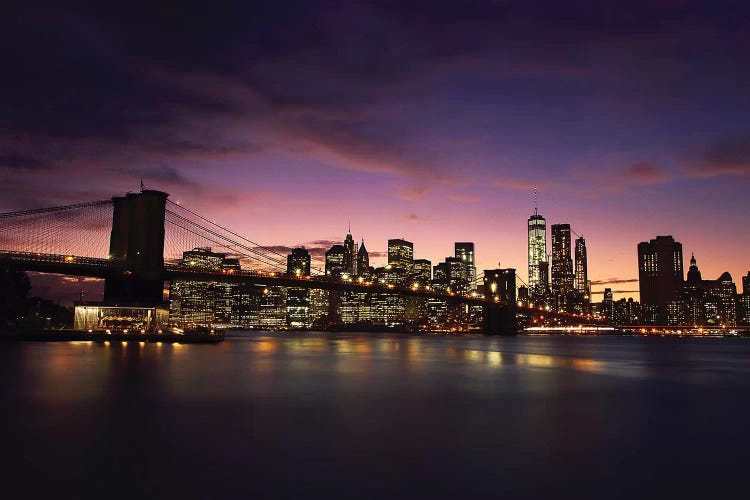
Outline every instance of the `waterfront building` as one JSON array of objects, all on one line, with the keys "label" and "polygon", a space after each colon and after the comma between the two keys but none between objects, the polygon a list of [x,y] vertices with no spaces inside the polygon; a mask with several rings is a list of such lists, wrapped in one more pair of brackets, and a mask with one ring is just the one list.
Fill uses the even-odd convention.
[{"label": "waterfront building", "polygon": [[[286,323],[288,327],[295,328],[309,328],[312,324],[310,313],[310,290],[305,288],[291,287],[287,289],[286,306]],[[311,269],[311,258],[309,252],[303,247],[292,249],[291,253],[287,256],[287,274],[297,276],[309,276]]]},{"label": "waterfront building", "polygon": [[625,299],[623,298],[613,303],[612,316],[611,323],[617,326],[629,326],[641,324],[641,306],[639,302],[635,301],[631,298]]},{"label": "waterfront building", "polygon": [[258,322],[256,326],[263,329],[285,329],[287,325],[287,310],[286,305],[287,291],[284,287],[274,286],[263,288],[258,317]]},{"label": "waterfront building", "polygon": [[466,274],[465,278],[468,284],[468,291],[474,291],[477,287],[476,281],[477,277],[475,262],[474,243],[472,242],[456,242],[454,246],[454,256],[462,261]]},{"label": "waterfront building", "polygon": [[738,315],[736,287],[729,272],[724,272],[717,280],[704,280],[698,267],[696,257],[692,255],[690,261],[690,265],[684,285],[675,294],[675,298],[667,305],[667,324],[677,326],[697,326],[714,325],[735,326],[738,321]]},{"label": "waterfront building", "polygon": [[639,287],[643,318],[645,323],[666,323],[668,305],[676,298],[677,291],[681,289],[684,282],[682,245],[671,236],[658,236],[648,242],[642,242],[638,244]]},{"label": "waterfront building", "polygon": [[[175,280],[170,283],[169,289],[170,307],[170,320],[176,323],[185,324],[210,325],[225,325],[230,323],[231,309],[231,285],[226,283],[191,280]],[[183,252],[183,257],[179,264],[192,270],[221,271],[227,254],[213,252],[207,246]],[[239,263],[235,260],[227,264],[230,268],[236,261],[239,268]]]},{"label": "waterfront building", "polygon": [[738,296],[737,305],[737,324],[745,326],[750,326],[750,293],[744,293]]},{"label": "waterfront building", "polygon": [[613,293],[611,288],[605,288],[602,302],[600,306],[599,312],[601,317],[607,320],[608,323],[612,324],[614,321],[614,306]]}]

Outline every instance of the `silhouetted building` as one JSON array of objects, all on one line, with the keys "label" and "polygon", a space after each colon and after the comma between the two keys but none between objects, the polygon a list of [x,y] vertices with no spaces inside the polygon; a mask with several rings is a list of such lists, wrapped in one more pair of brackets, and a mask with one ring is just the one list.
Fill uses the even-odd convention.
[{"label": "silhouetted building", "polygon": [[357,259],[357,249],[350,231],[350,229],[345,238],[343,248],[344,246],[343,265],[343,273],[350,277],[355,276]]},{"label": "silhouetted building", "polygon": [[601,317],[605,319],[610,323],[614,323],[614,305],[613,294],[611,288],[605,288],[602,302],[600,308],[599,312]]},{"label": "silhouetted building", "polygon": [[639,287],[644,323],[658,323],[665,324],[669,304],[675,299],[677,291],[681,288],[684,282],[682,247],[681,243],[675,241],[672,236],[658,236],[648,242],[642,242],[638,244],[639,275]]},{"label": "silhouetted building", "polygon": [[303,247],[292,249],[291,253],[287,257],[287,274],[302,276],[309,276],[311,269],[311,258],[309,252]]},{"label": "silhouetted building", "polygon": [[468,290],[473,292],[477,287],[476,279],[477,279],[475,263],[474,242],[456,242],[454,250],[455,250],[454,256],[460,259],[464,263],[466,274],[466,280],[468,284]]},{"label": "silhouetted building", "polygon": [[535,208],[535,213],[528,220],[528,280],[530,296],[532,300],[538,300],[545,295],[549,282],[546,246],[546,221],[543,216],[539,215]]},{"label": "silhouetted building", "polygon": [[743,295],[747,295],[750,294],[750,271],[749,271],[746,276],[742,276],[742,291]]},{"label": "silhouetted building", "polygon": [[369,279],[371,274],[369,262],[369,254],[365,247],[363,238],[358,249],[357,256],[356,272],[357,276],[361,277],[365,279]]},{"label": "silhouetted building", "polygon": [[738,318],[736,287],[729,272],[724,273],[716,280],[703,280],[694,255],[692,255],[686,281],[682,287],[676,292],[675,298],[668,304],[667,324],[678,326],[709,326],[718,325],[733,326],[737,324]]},{"label": "silhouetted building", "polygon": [[325,273],[327,277],[340,278],[345,272],[345,255],[346,251],[344,245],[333,245],[325,254]]},{"label": "silhouetted building", "polygon": [[571,233],[569,224],[555,224],[551,226],[552,242],[552,261],[551,284],[553,296],[556,301],[556,308],[559,310],[570,310],[570,293],[574,288],[574,281],[573,264],[571,256]]},{"label": "silhouetted building", "polygon": [[394,268],[398,268],[410,273],[413,267],[413,243],[402,239],[388,239],[388,265]]},{"label": "silhouetted building", "polygon": [[588,283],[587,260],[587,252],[585,239],[581,236],[575,240],[575,268],[574,285],[575,289],[585,296],[589,296]]}]

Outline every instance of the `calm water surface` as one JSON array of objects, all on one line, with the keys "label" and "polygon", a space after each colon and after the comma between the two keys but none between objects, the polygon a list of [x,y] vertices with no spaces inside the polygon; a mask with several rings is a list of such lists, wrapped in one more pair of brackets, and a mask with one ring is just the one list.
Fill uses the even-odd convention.
[{"label": "calm water surface", "polygon": [[164,345],[129,343],[0,343],[0,401],[5,422],[0,435],[6,498],[32,497],[53,492],[55,497],[307,498],[324,495],[337,498],[440,497],[568,498],[719,497],[747,495],[750,455],[750,339],[676,339],[623,337],[525,336],[513,338],[422,336],[383,334],[252,334],[213,345]]}]

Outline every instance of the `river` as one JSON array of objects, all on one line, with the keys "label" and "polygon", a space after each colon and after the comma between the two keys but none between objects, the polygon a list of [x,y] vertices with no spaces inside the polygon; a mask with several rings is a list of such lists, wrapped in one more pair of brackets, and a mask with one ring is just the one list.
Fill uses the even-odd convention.
[{"label": "river", "polygon": [[747,491],[746,473],[750,459],[750,338],[657,338],[604,336],[536,336],[500,337],[337,333],[254,333],[240,333],[217,345],[188,345],[74,342],[0,342],[0,395],[5,421],[0,436],[8,498],[33,497],[51,493],[57,498],[228,498],[299,498],[303,497],[356,498],[432,497],[437,498],[564,498],[723,497]]}]

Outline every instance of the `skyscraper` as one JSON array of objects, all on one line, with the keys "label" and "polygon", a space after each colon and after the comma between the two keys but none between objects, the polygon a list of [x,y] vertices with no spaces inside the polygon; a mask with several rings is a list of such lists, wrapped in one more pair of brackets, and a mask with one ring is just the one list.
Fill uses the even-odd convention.
[{"label": "skyscraper", "polygon": [[[311,323],[310,314],[310,293],[309,289],[291,287],[287,289],[286,308],[286,321],[288,326],[296,328],[302,328],[309,327]],[[287,257],[287,273],[296,276],[309,276],[311,259],[309,252],[303,247],[291,249],[292,251]]]},{"label": "skyscraper", "polygon": [[684,284],[682,245],[671,236],[658,236],[648,242],[642,242],[638,244],[639,279],[639,288],[644,320],[648,322],[657,322],[665,324],[669,304],[675,299],[676,293]]},{"label": "skyscraper", "polygon": [[472,242],[455,242],[455,257],[460,259],[465,263],[467,275],[466,277],[469,286],[469,290],[472,291],[477,288],[476,281],[476,269],[475,264],[474,243]]},{"label": "skyscraper", "polygon": [[573,265],[571,255],[571,233],[569,224],[555,224],[551,226],[552,244],[552,264],[551,281],[553,293],[564,300],[569,292],[573,290]]},{"label": "skyscraper", "polygon": [[346,251],[344,245],[333,245],[325,254],[325,273],[327,277],[331,277],[340,278],[345,273],[344,262]]},{"label": "skyscraper", "polygon": [[546,248],[546,221],[544,217],[538,214],[536,207],[535,212],[528,220],[528,281],[529,289],[532,299],[537,300],[545,294],[548,282],[548,268]]},{"label": "skyscraper", "polygon": [[575,240],[575,274],[574,283],[575,289],[581,293],[585,298],[589,295],[588,285],[587,262],[587,252],[585,238],[581,236]]},{"label": "skyscraper", "polygon": [[388,239],[388,264],[394,268],[397,268],[407,272],[411,272],[413,267],[413,243],[402,239]]},{"label": "skyscraper", "polygon": [[369,254],[365,246],[363,238],[358,248],[356,264],[356,275],[367,279],[370,275]]},{"label": "skyscraper", "polygon": [[303,247],[301,247],[292,249],[291,253],[287,255],[287,273],[293,275],[309,276],[311,267],[311,258],[309,252]]},{"label": "skyscraper", "polygon": [[357,250],[350,229],[345,238],[344,242],[343,269],[343,273],[351,276],[355,276],[355,271],[357,256]]},{"label": "skyscraper", "polygon": [[421,286],[425,286],[429,285],[432,279],[432,268],[431,261],[424,259],[416,259],[413,261],[414,269],[414,282],[418,283]]}]

